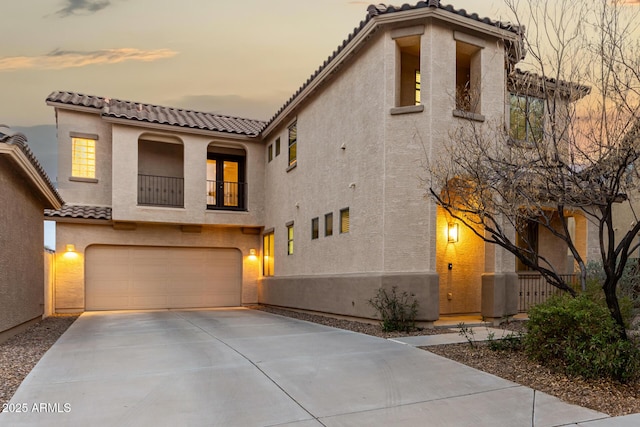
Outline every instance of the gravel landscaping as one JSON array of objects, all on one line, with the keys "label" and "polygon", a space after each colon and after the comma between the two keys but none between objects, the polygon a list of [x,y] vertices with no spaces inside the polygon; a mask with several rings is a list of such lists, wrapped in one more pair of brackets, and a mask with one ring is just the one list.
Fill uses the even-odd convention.
[{"label": "gravel landscaping", "polygon": [[49,317],[19,334],[0,344],[0,407],[9,401],[21,383],[46,352],[79,316],[73,315],[71,316],[61,316]]},{"label": "gravel landscaping", "polygon": [[[624,385],[609,381],[588,381],[578,378],[571,378],[530,361],[520,352],[496,352],[489,350],[485,343],[478,343],[475,347],[465,344],[456,344],[425,347],[423,349],[509,380],[558,397],[564,401],[586,407],[614,416],[640,412],[640,382]],[[0,406],[10,400],[20,384],[43,355],[75,320],[78,316],[57,316],[47,318],[20,334],[0,344]],[[384,333],[378,325],[269,307],[256,306],[252,308],[316,323],[384,338],[452,333],[457,333],[457,329],[425,329],[407,333]],[[507,327],[511,330],[525,331],[524,322],[511,322]]]}]

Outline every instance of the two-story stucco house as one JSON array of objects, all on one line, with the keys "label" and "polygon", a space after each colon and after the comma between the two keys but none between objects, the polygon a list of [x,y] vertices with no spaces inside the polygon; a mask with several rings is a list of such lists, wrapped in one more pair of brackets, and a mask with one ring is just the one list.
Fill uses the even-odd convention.
[{"label": "two-story stucco house", "polygon": [[367,318],[375,314],[367,302],[381,286],[414,292],[420,302],[419,320],[429,322],[452,313],[478,313],[494,319],[517,312],[517,281],[515,257],[484,243],[461,227],[455,237],[449,236],[449,220],[426,195],[420,177],[424,175],[424,161],[447,145],[450,131],[464,121],[508,120],[510,96],[506,78],[520,58],[520,28],[428,1],[400,7],[370,6],[366,18],[268,122],[216,115],[67,92],[53,92],[46,100],[56,111],[59,151],[59,191],[69,205],[46,214],[57,221],[57,252],[70,252],[59,260],[56,271],[56,311],[227,306],[260,303]]}]

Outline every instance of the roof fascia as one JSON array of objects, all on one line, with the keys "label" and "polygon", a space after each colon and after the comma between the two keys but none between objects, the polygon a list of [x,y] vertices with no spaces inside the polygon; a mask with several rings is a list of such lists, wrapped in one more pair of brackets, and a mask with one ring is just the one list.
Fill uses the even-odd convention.
[{"label": "roof fascia", "polygon": [[49,188],[31,162],[23,152],[17,145],[9,145],[4,143],[0,143],[0,155],[8,156],[13,163],[23,172],[31,183],[35,186],[38,191],[46,200],[49,204],[46,208],[60,209],[62,206],[62,202],[58,196]]},{"label": "roof fascia", "polygon": [[110,123],[143,128],[148,129],[155,129],[164,131],[168,131],[176,133],[184,133],[202,135],[229,139],[248,142],[259,142],[261,137],[257,136],[243,135],[217,131],[212,131],[196,128],[184,127],[176,125],[156,123],[132,119],[102,116],[103,120]]},{"label": "roof fascia", "polygon": [[373,33],[377,31],[379,27],[408,20],[427,18],[435,18],[439,20],[464,27],[502,39],[516,40],[518,36],[512,32],[480,22],[446,11],[434,8],[424,8],[415,10],[401,11],[374,16],[353,39],[316,77],[261,133],[263,139],[268,138],[269,134],[281,126],[283,121],[287,121],[292,112],[312,93],[330,76],[371,37]]},{"label": "roof fascia", "polygon": [[100,114],[103,110],[94,107],[90,107],[70,104],[50,101],[46,101],[46,104],[53,107],[57,109],[63,109],[76,111],[96,114]]}]

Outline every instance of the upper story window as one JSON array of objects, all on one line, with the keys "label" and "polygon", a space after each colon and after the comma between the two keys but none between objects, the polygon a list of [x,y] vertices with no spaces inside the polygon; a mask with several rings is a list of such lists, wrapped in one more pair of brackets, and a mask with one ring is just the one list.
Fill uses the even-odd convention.
[{"label": "upper story window", "polygon": [[278,137],[275,142],[275,154],[276,158],[280,153],[281,149],[280,141],[280,137]]},{"label": "upper story window", "polygon": [[456,53],[455,76],[456,88],[455,86],[456,104],[456,111],[461,112],[463,117],[481,120],[485,120],[481,116],[482,84],[482,68],[481,53],[486,44],[485,40],[481,38],[457,31],[453,32],[455,43]]},{"label": "upper story window", "polygon": [[289,126],[288,131],[288,146],[289,160],[288,164],[290,168],[297,164],[297,122],[295,122]]},{"label": "upper story window", "polygon": [[273,159],[273,146],[274,145],[270,144],[267,149],[268,155],[268,162],[271,162]]},{"label": "upper story window", "polygon": [[96,139],[83,138],[77,137],[72,137],[72,177],[95,179],[96,177]]},{"label": "upper story window", "polygon": [[420,84],[420,35],[414,35],[407,37],[397,38],[396,41],[399,53],[399,72],[397,86],[399,86],[399,90],[396,96],[396,106],[400,107],[420,105],[421,101]]},{"label": "upper story window", "polygon": [[541,141],[543,137],[544,127],[544,102],[542,99],[530,96],[514,94],[510,94],[510,135],[514,140],[527,143],[533,143]]}]

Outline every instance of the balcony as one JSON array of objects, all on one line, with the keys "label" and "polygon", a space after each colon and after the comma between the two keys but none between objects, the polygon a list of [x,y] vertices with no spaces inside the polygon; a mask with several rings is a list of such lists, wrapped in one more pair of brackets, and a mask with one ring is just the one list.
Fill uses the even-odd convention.
[{"label": "balcony", "polygon": [[183,178],[138,174],[138,205],[145,206],[182,207],[184,207],[184,180]]},{"label": "balcony", "polygon": [[242,211],[246,210],[246,203],[247,183],[241,182],[217,181],[213,181],[207,180],[207,209],[212,210],[233,210]]}]

